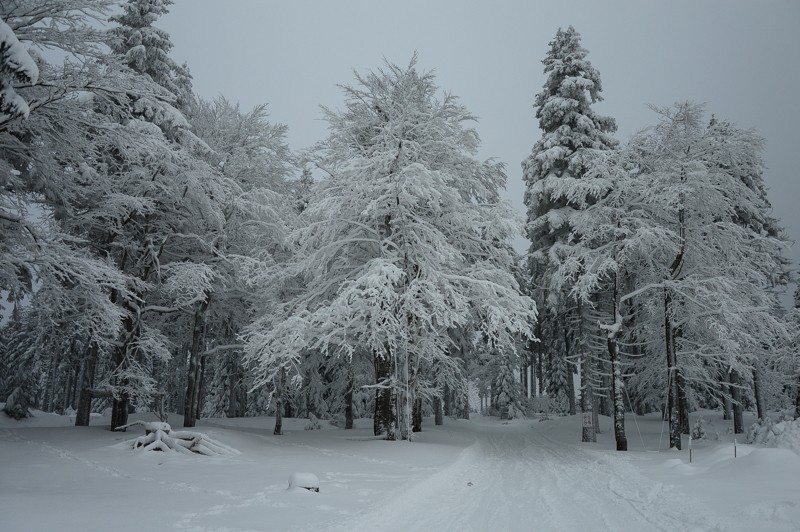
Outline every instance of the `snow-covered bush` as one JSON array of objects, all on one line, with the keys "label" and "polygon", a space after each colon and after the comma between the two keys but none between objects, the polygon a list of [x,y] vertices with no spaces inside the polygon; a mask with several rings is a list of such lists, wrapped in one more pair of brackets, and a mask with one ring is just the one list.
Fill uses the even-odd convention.
[{"label": "snow-covered bush", "polygon": [[305,430],[317,430],[321,429],[320,421],[313,413],[309,413],[308,421],[305,427],[304,426]]},{"label": "snow-covered bush", "polygon": [[9,395],[2,410],[9,416],[17,420],[34,416],[29,409],[29,401],[26,395],[20,387],[16,387]]},{"label": "snow-covered bush", "polygon": [[701,440],[706,439],[706,432],[704,426],[704,420],[702,417],[698,416],[693,427],[691,434],[692,440]]},{"label": "snow-covered bush", "polygon": [[753,444],[758,444],[768,447],[788,448],[794,451],[800,453],[800,419],[793,420],[791,417],[781,416],[779,422],[775,423],[768,417],[755,423],[748,429],[747,436],[747,442]]}]

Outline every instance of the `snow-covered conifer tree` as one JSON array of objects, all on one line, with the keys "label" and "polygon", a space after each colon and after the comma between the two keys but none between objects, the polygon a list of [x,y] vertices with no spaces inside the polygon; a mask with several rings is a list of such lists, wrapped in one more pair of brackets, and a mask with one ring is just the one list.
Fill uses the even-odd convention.
[{"label": "snow-covered conifer tree", "polygon": [[19,116],[27,117],[30,111],[27,103],[14,89],[14,84],[21,84],[34,85],[38,80],[39,72],[38,67],[27,51],[18,40],[15,34],[5,21],[0,20],[0,121]]},{"label": "snow-covered conifer tree", "polygon": [[[559,312],[547,313],[547,317],[561,317],[564,321],[558,326],[544,328],[551,331],[570,326],[576,316],[580,320],[583,313],[563,312],[568,306],[563,293],[556,288],[552,279],[560,247],[567,244],[574,217],[597,197],[594,180],[586,177],[600,155],[616,147],[617,143],[611,134],[617,129],[613,118],[597,115],[591,105],[601,100],[602,86],[599,73],[587,58],[588,52],[581,46],[579,33],[571,26],[566,30],[559,29],[543,62],[547,79],[542,90],[535,99],[536,116],[543,134],[533,147],[531,155],[523,162],[523,173],[526,186],[525,203],[528,209],[527,235],[531,243],[529,258],[533,285],[539,305],[556,308]],[[578,338],[571,345],[573,352],[566,354],[576,363],[580,359],[582,390],[582,410],[591,411],[592,393],[588,373],[586,342]],[[545,349],[555,340],[543,336],[542,341]],[[587,431],[582,440],[592,440]]]}]

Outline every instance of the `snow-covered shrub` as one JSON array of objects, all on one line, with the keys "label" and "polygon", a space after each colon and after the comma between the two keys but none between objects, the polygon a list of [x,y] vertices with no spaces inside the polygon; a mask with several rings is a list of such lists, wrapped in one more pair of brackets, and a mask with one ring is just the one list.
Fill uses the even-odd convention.
[{"label": "snow-covered shrub", "polygon": [[[344,429],[346,426],[346,416],[342,413],[338,413],[332,417],[329,421],[331,425],[337,428]],[[353,420],[353,429],[357,428],[355,420]]]},{"label": "snow-covered shrub", "polygon": [[550,416],[562,416],[567,414],[569,410],[568,399],[560,393],[554,397],[548,395],[536,396],[526,399],[524,403],[526,411],[532,414],[539,414],[541,418],[549,419]]},{"label": "snow-covered shrub", "polygon": [[17,420],[28,418],[33,416],[29,409],[29,402],[28,398],[21,388],[17,387],[9,395],[3,408],[3,412],[9,416]]},{"label": "snow-covered shrub", "polygon": [[308,420],[307,424],[304,426],[305,430],[317,430],[321,429],[320,421],[313,413],[309,413]]},{"label": "snow-covered shrub", "polygon": [[747,442],[749,443],[762,445],[766,447],[774,447],[791,449],[800,454],[800,419],[793,420],[789,417],[781,416],[780,421],[775,423],[768,417],[755,423],[748,429],[747,436]]},{"label": "snow-covered shrub", "polygon": [[704,426],[704,420],[702,417],[698,416],[692,429],[691,436],[693,440],[702,440],[706,439],[706,432]]}]

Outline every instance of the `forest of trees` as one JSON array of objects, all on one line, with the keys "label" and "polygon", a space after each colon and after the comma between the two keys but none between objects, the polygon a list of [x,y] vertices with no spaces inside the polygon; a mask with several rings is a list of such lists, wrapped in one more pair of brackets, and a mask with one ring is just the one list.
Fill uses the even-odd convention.
[{"label": "forest of trees", "polygon": [[[509,419],[535,412],[584,414],[583,441],[594,441],[600,415],[612,416],[618,451],[627,449],[623,414],[661,412],[669,422],[672,448],[689,432],[688,413],[699,408],[720,408],[742,433],[742,409],[800,411],[800,293],[792,310],[782,307],[780,297],[794,279],[787,238],[771,211],[763,178],[764,139],[688,101],[653,109],[653,124],[622,144],[614,137],[616,121],[592,110],[602,98],[602,81],[573,27],[557,32],[543,61],[546,82],[533,103],[542,137],[522,164],[527,224],[500,198],[507,179],[504,163],[476,158],[480,143],[474,116],[412,58],[405,67],[387,63],[342,85],[343,109],[322,109],[329,136],[303,152],[289,149],[284,125],[269,122],[266,104],[245,111],[225,96],[208,102],[193,92],[191,70],[170,58],[170,36],[156,26],[172,2],[168,0],[48,0],[7,0],[0,10],[0,398],[50,412],[76,412],[77,424],[87,424],[89,412],[110,409],[112,429],[126,424],[130,412],[180,413],[189,428],[201,417],[276,415],[274,433],[281,434],[281,417],[318,417],[351,429],[355,418],[372,418],[376,436],[411,440],[425,417],[468,416],[472,408]],[[527,254],[515,253],[511,241],[522,231],[531,242]]]}]

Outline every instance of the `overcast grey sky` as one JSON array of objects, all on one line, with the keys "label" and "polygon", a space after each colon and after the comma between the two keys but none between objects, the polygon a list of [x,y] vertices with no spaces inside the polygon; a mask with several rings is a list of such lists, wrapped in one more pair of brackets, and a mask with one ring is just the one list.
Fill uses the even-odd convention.
[{"label": "overcast grey sky", "polygon": [[[318,105],[339,107],[343,98],[336,85],[353,81],[352,69],[362,72],[380,66],[384,58],[404,66],[417,49],[421,68],[435,70],[440,87],[460,97],[469,110],[479,117],[478,131],[483,141],[480,157],[495,157],[507,164],[509,198],[523,214],[521,164],[540,135],[531,102],[545,80],[541,62],[557,29],[572,24],[581,34],[591,62],[601,72],[605,101],[597,105],[598,111],[616,118],[619,128],[617,139],[625,142],[635,131],[656,121],[646,104],[667,105],[680,100],[706,101],[708,110],[743,127],[756,127],[767,138],[766,180],[774,210],[792,239],[800,242],[800,182],[796,173],[800,165],[800,0],[733,1],[586,1],[574,2],[431,0],[358,1],[264,0],[175,0],[170,13],[156,23],[172,37],[174,59],[189,62],[196,92],[207,98],[223,95],[248,109],[259,103],[269,103],[272,121],[288,124],[291,148],[306,148],[326,135]],[[795,266],[800,260],[799,243],[791,253]]]}]

